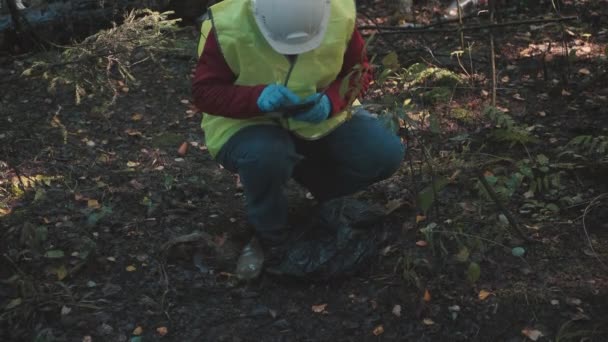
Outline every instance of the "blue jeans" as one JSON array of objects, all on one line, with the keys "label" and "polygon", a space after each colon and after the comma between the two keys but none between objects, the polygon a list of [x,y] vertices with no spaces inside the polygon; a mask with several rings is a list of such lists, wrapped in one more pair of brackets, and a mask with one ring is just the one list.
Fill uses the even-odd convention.
[{"label": "blue jeans", "polygon": [[355,193],[374,183],[389,177],[398,169],[403,159],[405,148],[398,136],[389,131],[381,122],[366,111],[358,110],[351,119],[325,137],[314,141],[300,139],[279,126],[265,125],[248,126],[231,137],[218,153],[216,160],[228,170],[238,174],[243,185],[248,219],[253,226],[258,237],[271,243],[280,241],[285,237],[288,208],[284,188],[288,180],[292,177],[300,184],[308,189],[319,202]]}]

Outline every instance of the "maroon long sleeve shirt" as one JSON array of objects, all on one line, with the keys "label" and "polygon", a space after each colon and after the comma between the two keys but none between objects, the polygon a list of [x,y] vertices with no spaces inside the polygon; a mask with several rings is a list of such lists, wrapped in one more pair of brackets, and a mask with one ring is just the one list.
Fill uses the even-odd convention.
[{"label": "maroon long sleeve shirt", "polygon": [[[192,86],[192,90],[194,103],[199,110],[215,115],[242,119],[263,114],[257,106],[258,98],[266,85],[262,84],[254,86],[234,85],[237,78],[226,62],[219,48],[213,29],[209,34],[204,47],[203,53],[199,59]],[[356,89],[357,82],[361,88],[359,96],[366,92],[373,77],[366,54],[364,50],[365,42],[356,28],[355,28],[344,56],[342,68],[336,79],[330,84],[324,93],[329,97],[332,107],[332,114],[338,113],[345,109],[348,104],[348,99]],[[340,96],[339,90],[343,80],[353,69],[357,64],[361,64],[364,71],[359,79],[351,78],[350,83],[351,87],[344,96]]]}]

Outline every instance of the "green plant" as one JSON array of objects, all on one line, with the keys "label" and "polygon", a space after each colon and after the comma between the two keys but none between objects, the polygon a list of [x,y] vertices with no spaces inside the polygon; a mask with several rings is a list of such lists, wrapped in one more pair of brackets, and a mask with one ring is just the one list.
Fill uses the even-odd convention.
[{"label": "green plant", "polygon": [[[106,106],[113,103],[119,91],[128,91],[127,84],[137,85],[137,80],[131,68],[135,65],[150,60],[156,62],[159,68],[164,69],[159,57],[162,54],[170,52],[190,55],[185,49],[194,50],[175,38],[174,33],[181,29],[176,25],[181,19],[169,19],[170,12],[161,13],[143,9],[131,11],[125,17],[121,25],[116,25],[109,29],[101,31],[72,46],[62,47],[62,51],[51,51],[38,60],[32,62],[31,66],[23,71],[22,76],[40,76],[48,82],[48,92],[53,92],[58,85],[65,84],[73,89],[76,104],[80,104],[82,100],[93,94],[100,96],[108,96],[112,99]],[[105,109],[102,104],[99,110]]]},{"label": "green plant", "polygon": [[538,143],[539,139],[533,136],[523,128],[517,125],[511,116],[495,107],[489,106],[484,111],[484,116],[488,118],[495,126],[495,129],[491,132],[490,137],[499,142],[509,142],[511,147],[517,144],[525,145],[533,143]]},{"label": "green plant", "polygon": [[564,147],[562,152],[557,157],[563,157],[565,156],[581,160],[595,164],[608,164],[608,136],[603,136],[581,135],[570,140]]}]

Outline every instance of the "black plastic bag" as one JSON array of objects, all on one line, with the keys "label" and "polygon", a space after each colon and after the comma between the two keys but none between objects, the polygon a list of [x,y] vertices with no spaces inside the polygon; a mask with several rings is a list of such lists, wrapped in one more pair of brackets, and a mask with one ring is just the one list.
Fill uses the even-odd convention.
[{"label": "black plastic bag", "polygon": [[376,252],[376,247],[374,240],[376,230],[371,228],[384,217],[384,211],[378,207],[374,207],[356,200],[340,198],[323,204],[319,209],[316,219],[311,228],[299,233],[286,245],[285,252],[279,265],[267,268],[269,273],[308,279],[313,280],[325,280],[353,275],[365,265]]}]

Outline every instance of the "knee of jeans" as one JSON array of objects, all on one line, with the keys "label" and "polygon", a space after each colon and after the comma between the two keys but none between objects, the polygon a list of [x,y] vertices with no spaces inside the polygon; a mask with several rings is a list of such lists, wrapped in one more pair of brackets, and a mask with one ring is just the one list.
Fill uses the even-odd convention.
[{"label": "knee of jeans", "polygon": [[402,163],[405,151],[405,146],[396,135],[394,138],[392,137],[378,149],[371,154],[366,164],[361,166],[365,170],[367,170],[366,174],[373,175],[374,180],[380,180],[388,178],[398,170]]},{"label": "knee of jeans", "polygon": [[292,145],[288,144],[272,144],[259,149],[240,159],[238,163],[239,165],[239,172],[244,174],[245,177],[249,176],[254,181],[261,181],[267,179],[282,181],[286,181],[291,175],[295,164],[301,158],[296,153]]}]

